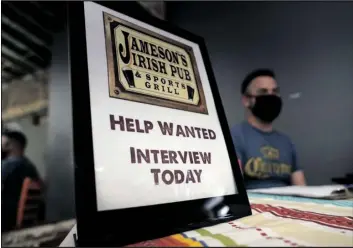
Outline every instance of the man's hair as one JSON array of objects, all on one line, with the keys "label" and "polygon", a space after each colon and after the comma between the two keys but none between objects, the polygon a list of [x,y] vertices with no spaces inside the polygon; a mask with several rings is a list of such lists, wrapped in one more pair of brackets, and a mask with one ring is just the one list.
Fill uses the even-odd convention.
[{"label": "man's hair", "polygon": [[17,131],[5,131],[2,135],[6,137],[10,140],[15,141],[20,147],[20,148],[24,150],[26,147],[27,143],[27,139],[25,135],[21,132]]},{"label": "man's hair", "polygon": [[275,79],[275,74],[273,70],[269,69],[256,69],[248,74],[243,81],[241,85],[241,94],[244,95],[245,95],[248,88],[248,87],[252,81],[256,78],[260,76],[267,76],[271,77]]}]

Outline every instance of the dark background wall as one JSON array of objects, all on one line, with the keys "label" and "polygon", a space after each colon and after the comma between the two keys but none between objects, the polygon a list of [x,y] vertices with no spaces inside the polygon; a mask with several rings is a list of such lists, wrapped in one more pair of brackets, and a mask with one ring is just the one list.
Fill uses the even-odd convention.
[{"label": "dark background wall", "polygon": [[292,138],[297,147],[300,164],[304,169],[309,184],[328,184],[333,176],[342,176],[346,173],[353,172],[353,2],[183,2],[167,2],[167,19],[173,23],[205,38],[230,127],[243,119],[244,115],[240,100],[240,82],[249,71],[259,67],[270,67],[276,71],[284,100],[284,112],[275,125]]}]

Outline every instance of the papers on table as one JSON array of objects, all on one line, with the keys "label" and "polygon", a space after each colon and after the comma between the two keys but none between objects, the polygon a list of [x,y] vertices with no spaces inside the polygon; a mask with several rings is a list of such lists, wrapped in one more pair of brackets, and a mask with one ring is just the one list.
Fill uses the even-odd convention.
[{"label": "papers on table", "polygon": [[78,234],[77,233],[77,228],[76,224],[75,224],[64,240],[62,242],[59,247],[75,247],[75,244],[74,235]]},{"label": "papers on table", "polygon": [[324,186],[295,186],[279,187],[260,189],[248,190],[248,192],[255,193],[271,194],[278,195],[282,195],[297,196],[315,198],[343,199],[352,198],[353,194],[346,189],[343,185],[326,185]]}]

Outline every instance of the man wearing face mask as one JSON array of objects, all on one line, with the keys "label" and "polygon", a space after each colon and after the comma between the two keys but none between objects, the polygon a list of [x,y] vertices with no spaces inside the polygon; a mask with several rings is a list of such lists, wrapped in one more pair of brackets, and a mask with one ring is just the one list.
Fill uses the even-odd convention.
[{"label": "man wearing face mask", "polygon": [[2,232],[10,230],[15,228],[18,205],[19,200],[24,179],[28,177],[35,180],[39,180],[39,175],[35,167],[24,155],[25,148],[27,143],[26,137],[21,132],[13,131],[7,131],[2,134],[1,165],[1,199],[2,211],[1,226]]},{"label": "man wearing face mask", "polygon": [[282,109],[282,100],[279,94],[279,88],[276,81],[274,72],[268,69],[258,69],[247,75],[241,86],[242,102],[246,110],[247,120],[233,127],[231,132],[237,155],[242,168],[246,189],[277,187],[293,185],[305,185],[305,179],[304,174],[298,165],[295,147],[288,136],[273,129],[272,123],[279,115]]}]

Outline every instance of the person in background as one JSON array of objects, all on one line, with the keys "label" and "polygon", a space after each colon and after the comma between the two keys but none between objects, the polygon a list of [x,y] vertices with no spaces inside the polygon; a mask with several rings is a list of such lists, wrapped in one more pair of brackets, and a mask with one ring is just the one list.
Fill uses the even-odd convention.
[{"label": "person in background", "polygon": [[240,163],[246,188],[249,189],[277,187],[293,185],[306,185],[304,174],[298,164],[296,150],[294,145],[288,136],[274,129],[272,123],[279,115],[282,109],[282,100],[279,93],[279,88],[276,81],[274,71],[267,69],[258,69],[247,75],[241,85],[242,103],[246,110],[247,120],[241,123],[236,125],[231,129],[231,133],[237,156]]},{"label": "person in background", "polygon": [[23,182],[26,177],[40,181],[40,178],[35,166],[26,158],[24,154],[27,142],[26,136],[22,133],[17,131],[5,131],[2,135],[1,160],[1,208],[2,212],[1,225],[2,232],[14,229],[16,225],[17,210]]}]

